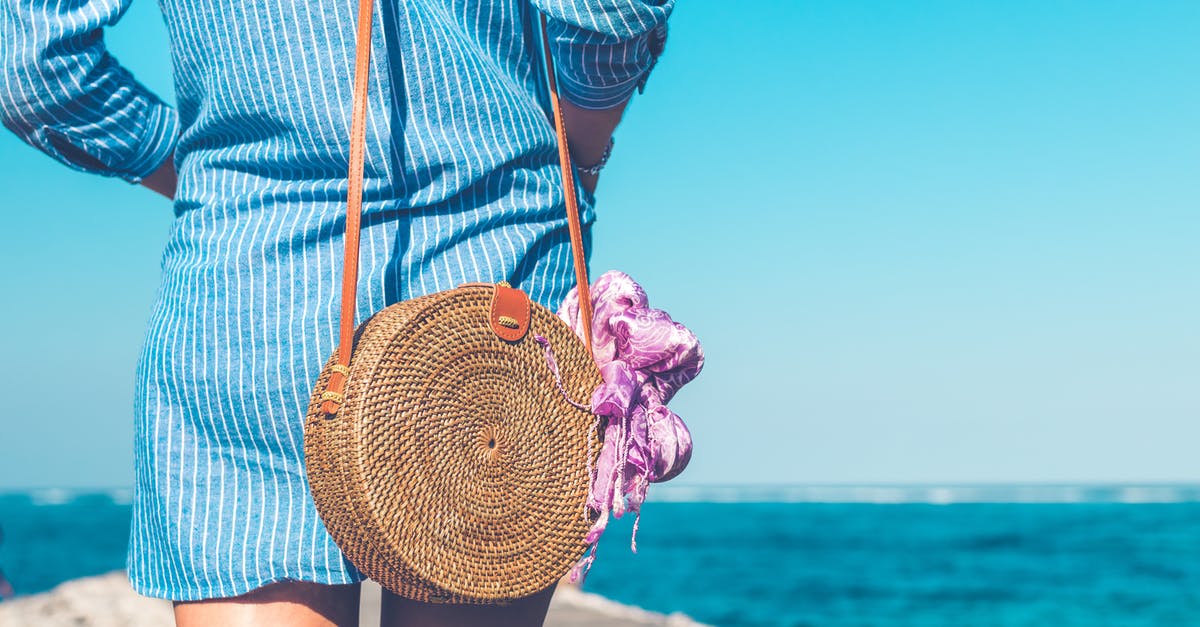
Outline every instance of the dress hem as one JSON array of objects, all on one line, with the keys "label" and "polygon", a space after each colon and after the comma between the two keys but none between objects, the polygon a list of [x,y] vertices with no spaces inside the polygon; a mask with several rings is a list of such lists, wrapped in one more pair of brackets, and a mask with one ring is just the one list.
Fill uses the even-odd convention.
[{"label": "dress hem", "polygon": [[189,589],[182,591],[142,585],[130,578],[132,589],[141,596],[182,602],[207,600],[223,598],[235,598],[272,584],[286,581],[316,583],[326,585],[345,585],[359,583],[366,580],[366,577],[356,577],[348,572],[345,579],[326,581],[317,581],[313,578],[300,578],[284,576],[262,578],[249,586],[218,587],[210,586]]}]

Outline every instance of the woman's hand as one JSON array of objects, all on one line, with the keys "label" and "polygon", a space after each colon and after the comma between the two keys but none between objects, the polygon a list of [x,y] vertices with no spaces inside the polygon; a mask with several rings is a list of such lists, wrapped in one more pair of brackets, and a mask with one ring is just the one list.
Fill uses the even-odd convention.
[{"label": "woman's hand", "polygon": [[142,179],[141,184],[146,187],[161,194],[169,199],[173,200],[177,186],[177,177],[174,165],[174,154],[173,152],[156,171]]}]

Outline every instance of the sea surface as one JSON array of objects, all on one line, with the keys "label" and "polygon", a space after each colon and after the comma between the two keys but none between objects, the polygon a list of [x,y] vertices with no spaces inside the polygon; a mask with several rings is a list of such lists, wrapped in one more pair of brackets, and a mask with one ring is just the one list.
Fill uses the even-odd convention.
[{"label": "sea surface", "polygon": [[[583,589],[660,612],[682,612],[711,625],[754,626],[1200,626],[1200,488],[1183,486],[1038,487],[884,487],[706,488],[660,491],[660,498],[644,505],[635,554],[630,551],[631,516],[609,526]],[[0,566],[21,595],[43,591],[72,578],[123,568],[130,512],[128,491],[89,493],[42,490],[0,494]]]}]

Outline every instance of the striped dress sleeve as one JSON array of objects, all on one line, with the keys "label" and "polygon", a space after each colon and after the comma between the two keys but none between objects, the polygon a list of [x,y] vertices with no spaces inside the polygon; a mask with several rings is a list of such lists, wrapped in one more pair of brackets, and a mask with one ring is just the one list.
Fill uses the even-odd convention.
[{"label": "striped dress sleeve", "polygon": [[172,154],[179,130],[178,113],[138,81],[105,48],[102,29],[117,22],[127,9],[131,0],[0,0],[0,118],[5,126],[29,144],[74,169],[122,179],[134,185],[156,170]]},{"label": "striped dress sleeve", "polygon": [[629,98],[635,90],[644,88],[646,80],[665,44],[667,20],[673,9],[674,0],[533,0],[534,4],[548,16],[548,33],[560,80],[560,87],[563,97],[579,107],[587,109],[606,109],[620,104]]}]

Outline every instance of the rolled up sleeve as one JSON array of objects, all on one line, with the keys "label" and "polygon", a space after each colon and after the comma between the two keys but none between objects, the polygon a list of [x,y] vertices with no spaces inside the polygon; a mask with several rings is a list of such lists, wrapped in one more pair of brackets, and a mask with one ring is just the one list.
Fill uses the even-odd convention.
[{"label": "rolled up sleeve", "polygon": [[103,28],[116,23],[128,8],[129,0],[0,0],[0,118],[5,126],[29,144],[74,169],[122,179],[135,185],[162,165],[174,150],[179,130],[178,112],[139,82],[104,47]]},{"label": "rolled up sleeve", "polygon": [[534,0],[538,8],[547,14],[547,30],[559,77],[562,96],[579,107],[590,109],[606,109],[617,105],[628,99],[636,89],[644,88],[647,79],[665,45],[668,18],[673,8],[673,0],[652,1],[646,0]]}]

